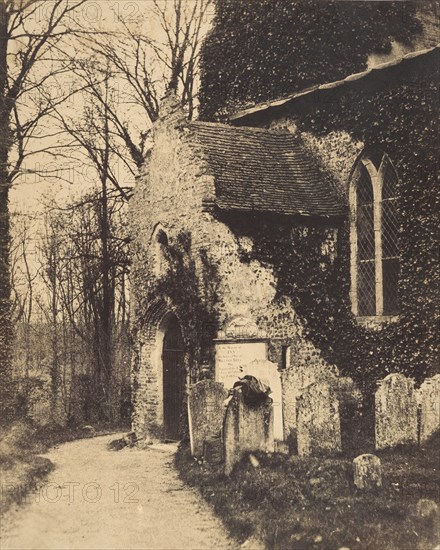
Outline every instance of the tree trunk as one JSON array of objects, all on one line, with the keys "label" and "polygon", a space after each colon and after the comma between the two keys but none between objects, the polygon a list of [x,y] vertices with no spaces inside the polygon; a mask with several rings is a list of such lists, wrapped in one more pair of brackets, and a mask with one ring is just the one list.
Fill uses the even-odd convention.
[{"label": "tree trunk", "polygon": [[101,236],[102,258],[101,268],[102,276],[102,287],[103,291],[102,300],[102,310],[101,325],[102,329],[101,348],[101,354],[103,370],[103,386],[105,398],[106,413],[110,421],[114,421],[113,384],[113,355],[112,351],[113,331],[114,297],[114,292],[111,281],[111,274],[112,264],[109,252],[109,228],[108,195],[107,181],[109,168],[110,142],[108,113],[107,109],[108,101],[108,83],[106,83],[106,104],[104,112],[104,135],[105,139],[104,148],[103,168],[101,176],[101,187],[102,193],[100,238]]},{"label": "tree trunk", "polygon": [[10,110],[5,96],[7,80],[7,34],[8,20],[4,3],[0,0],[0,393],[1,405],[0,416],[5,420],[11,420],[13,412],[11,408],[12,402],[12,341],[13,335],[12,328],[10,295],[11,291],[9,254],[10,236],[9,197],[8,161],[9,147],[9,114]]}]

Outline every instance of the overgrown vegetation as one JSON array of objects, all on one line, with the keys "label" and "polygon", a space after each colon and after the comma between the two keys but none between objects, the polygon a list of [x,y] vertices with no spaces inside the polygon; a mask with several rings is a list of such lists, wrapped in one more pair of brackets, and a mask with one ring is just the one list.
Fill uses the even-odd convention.
[{"label": "overgrown vegetation", "polygon": [[241,541],[254,537],[261,539],[269,549],[282,549],[349,548],[353,550],[369,550],[373,548],[386,548],[390,550],[425,550],[438,544],[439,536],[434,514],[426,513],[417,515],[416,509],[419,499],[432,499],[439,504],[438,485],[440,479],[439,468],[440,438],[438,434],[423,448],[406,448],[377,452],[383,463],[383,488],[371,494],[361,494],[354,486],[351,458],[302,458],[277,454],[255,453],[260,466],[254,467],[246,457],[237,465],[229,478],[224,477],[222,466],[203,465],[191,458],[188,444],[181,444],[175,462],[181,477],[188,484],[197,487],[205,499],[212,505],[231,533]]},{"label": "overgrown vegetation", "polygon": [[[434,321],[438,314],[438,298],[439,282],[437,241],[439,236],[437,215],[440,199],[437,183],[437,150],[438,119],[437,115],[438,71],[426,63],[408,75],[407,80],[396,85],[392,83],[384,90],[361,94],[353,90],[341,96],[337,102],[321,102],[311,111],[307,111],[297,120],[301,130],[310,131],[319,136],[325,136],[332,131],[345,130],[355,139],[367,145],[371,150],[385,152],[393,162],[399,177],[397,188],[397,211],[399,227],[400,266],[399,285],[400,314],[397,322],[383,327],[379,332],[363,329],[343,311],[336,309],[333,323],[325,311],[326,322],[315,320],[310,324],[311,337],[315,339],[331,361],[351,371],[356,378],[380,376],[392,372],[402,372],[415,378],[419,381],[437,372],[439,348],[438,331]],[[349,255],[348,229],[346,226],[340,236],[341,243],[336,264],[336,279],[348,296],[349,272]]]},{"label": "overgrown vegetation", "polygon": [[[186,351],[186,361],[191,367],[191,374],[193,381],[197,381],[200,373],[196,368],[208,363],[212,364],[213,356],[213,340],[218,329],[218,315],[215,308],[218,298],[217,294],[219,281],[216,265],[209,260],[206,250],[200,249],[196,255],[192,248],[191,235],[187,232],[182,232],[163,249],[166,256],[167,266],[163,276],[156,281],[152,281],[147,292],[139,293],[142,298],[134,315],[136,322],[136,330],[142,330],[149,318],[160,297],[160,301],[169,303],[175,311],[184,330],[183,335]],[[145,287],[145,281],[149,281],[151,265],[147,264],[143,267],[138,264],[134,279]]]},{"label": "overgrown vegetation", "polygon": [[[323,358],[354,379],[370,402],[378,380],[390,373],[401,372],[414,378],[419,382],[438,371],[439,344],[437,327],[439,278],[437,241],[439,236],[437,214],[440,207],[440,197],[437,184],[437,162],[436,157],[438,126],[437,108],[438,72],[428,63],[419,63],[405,73],[390,75],[388,86],[372,87],[360,93],[357,88],[347,92],[331,91],[319,101],[304,104],[294,117],[300,131],[312,134],[328,156],[334,153],[335,144],[327,137],[338,132],[347,132],[354,141],[364,143],[370,151],[387,154],[392,161],[399,177],[397,185],[397,211],[399,232],[400,268],[398,288],[400,307],[398,319],[375,328],[368,328],[359,323],[352,314],[349,296],[350,274],[349,228],[347,220],[340,225],[334,254],[323,252],[328,242],[328,228],[310,223],[290,223],[272,219],[244,219],[231,225],[237,235],[250,235],[254,241],[254,251],[244,261],[255,259],[274,268],[277,278],[277,299],[288,295],[305,329],[305,334],[322,353]],[[338,151],[338,157],[344,160],[344,152]],[[351,159],[352,150],[345,157]]]},{"label": "overgrown vegetation", "polygon": [[130,354],[128,286],[129,257],[126,231],[125,204],[115,192],[91,192],[64,208],[51,207],[46,210],[40,237],[36,245],[31,240],[39,225],[21,217],[13,220],[24,225],[23,231],[14,231],[12,265],[14,296],[13,318],[15,322],[14,359],[14,399],[9,410],[5,410],[3,421],[9,416],[17,420],[26,417],[71,425],[108,420],[118,421],[122,416],[128,421],[130,414],[130,389],[129,374]]},{"label": "overgrown vegetation", "polygon": [[[202,369],[212,368],[214,361],[214,353],[213,340],[218,330],[218,314],[215,308],[218,298],[218,268],[209,258],[205,249],[193,250],[190,232],[183,231],[171,240],[163,250],[166,261],[166,267],[161,277],[156,280],[151,278],[153,257],[150,257],[143,262],[137,262],[131,279],[133,286],[141,285],[144,291],[135,293],[140,299],[136,306],[134,314],[135,323],[134,327],[135,331],[142,331],[149,327],[151,322],[160,322],[154,316],[160,311],[160,319],[168,311],[172,310],[177,316],[181,325],[184,348],[184,366],[188,371],[191,385],[202,378]],[[181,416],[180,429],[182,435],[188,433],[186,410]],[[133,385],[133,398],[136,400],[137,380],[135,375]],[[134,373],[139,367],[141,362],[134,360]]]},{"label": "overgrown vegetation", "polygon": [[205,119],[222,118],[238,107],[248,103],[256,103],[284,96],[312,85],[337,80],[366,68],[369,54],[375,52],[390,52],[392,39],[407,43],[421,31],[421,26],[415,15],[415,2],[388,2],[316,0],[261,0],[251,3],[238,0],[217,0],[213,28],[204,43],[201,58],[200,114]]}]

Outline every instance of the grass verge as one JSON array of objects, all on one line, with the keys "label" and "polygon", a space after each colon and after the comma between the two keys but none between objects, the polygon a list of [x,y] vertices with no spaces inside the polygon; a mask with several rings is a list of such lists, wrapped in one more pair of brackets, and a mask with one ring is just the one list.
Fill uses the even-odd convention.
[{"label": "grass verge", "polygon": [[184,482],[198,488],[205,499],[210,502],[232,535],[241,541],[254,537],[262,541],[268,549],[326,549],[370,550],[375,547],[390,550],[433,550],[439,542],[438,508],[436,514],[427,502],[417,511],[417,503],[422,499],[429,499],[439,503],[440,438],[438,433],[424,448],[402,448],[375,453],[382,459],[383,487],[375,493],[363,494],[353,486],[353,471],[351,458],[302,458],[277,454],[254,453],[259,465],[254,467],[247,456],[237,465],[229,478],[223,476],[222,467],[204,464],[192,459],[187,443],[182,443],[174,461]]}]

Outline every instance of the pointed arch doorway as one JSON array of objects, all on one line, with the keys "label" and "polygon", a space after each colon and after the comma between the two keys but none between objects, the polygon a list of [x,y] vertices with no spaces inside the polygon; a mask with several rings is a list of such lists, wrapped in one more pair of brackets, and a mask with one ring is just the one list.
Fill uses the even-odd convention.
[{"label": "pointed arch doorway", "polygon": [[167,440],[179,440],[181,437],[181,422],[183,410],[185,387],[184,350],[182,333],[179,321],[174,314],[169,314],[164,334],[162,353],[163,383],[163,404],[164,438]]}]

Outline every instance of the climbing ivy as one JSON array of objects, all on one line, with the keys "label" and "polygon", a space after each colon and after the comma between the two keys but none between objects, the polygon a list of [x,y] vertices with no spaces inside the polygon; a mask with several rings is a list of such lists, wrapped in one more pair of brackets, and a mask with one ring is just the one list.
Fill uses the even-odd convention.
[{"label": "climbing ivy", "polygon": [[374,52],[386,53],[390,51],[392,38],[406,44],[421,31],[421,25],[416,16],[415,1],[400,2],[390,1],[374,2],[366,1],[304,0],[260,0],[249,2],[241,0],[215,0],[216,10],[212,29],[202,48],[201,61],[200,116],[205,119],[222,118],[237,107],[285,96],[314,84],[337,80],[366,68],[369,54]]},{"label": "climbing ivy", "polygon": [[[151,283],[147,291],[142,296],[142,301],[138,306],[136,316],[137,328],[141,330],[145,326],[150,310],[151,305],[157,303],[158,297],[170,305],[177,315],[183,328],[183,336],[187,360],[190,367],[191,382],[196,382],[201,376],[200,368],[207,364],[213,367],[213,342],[218,330],[218,318],[215,308],[218,298],[217,294],[219,277],[217,266],[211,262],[205,249],[200,249],[196,255],[192,247],[190,232],[181,232],[169,244],[165,250],[167,261],[167,269],[163,276],[156,281]],[[143,278],[144,282],[150,278],[150,273],[146,270]]]},{"label": "climbing ivy", "polygon": [[327,361],[338,366],[343,374],[353,377],[370,396],[377,380],[392,372],[402,372],[420,381],[438,370],[439,347],[437,327],[439,296],[438,245],[440,200],[437,181],[437,152],[438,118],[437,114],[438,72],[430,66],[418,70],[412,82],[391,85],[387,90],[364,92],[347,92],[330,102],[324,102],[299,115],[296,121],[299,130],[325,139],[331,132],[348,132],[354,140],[365,143],[370,149],[387,153],[396,168],[399,178],[397,189],[401,268],[399,287],[401,309],[398,320],[375,329],[362,326],[352,314],[349,296],[350,274],[349,228],[347,219],[338,229],[336,256],[323,253],[323,247],[328,235],[328,228],[311,224],[299,226],[271,221],[235,227],[235,231],[252,235],[254,242],[253,258],[274,266],[277,277],[277,297],[289,296],[305,328],[307,337],[319,348]]}]

